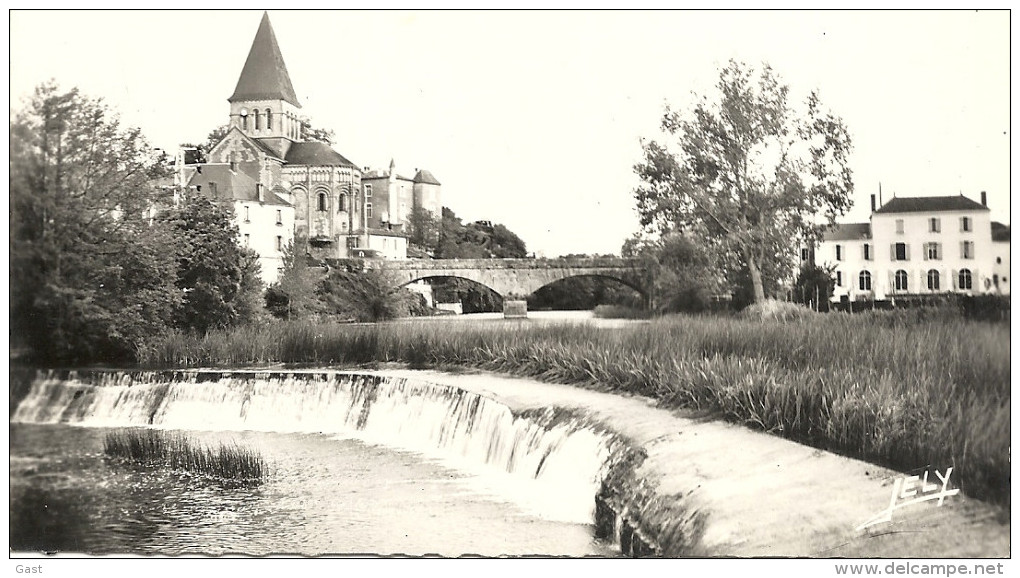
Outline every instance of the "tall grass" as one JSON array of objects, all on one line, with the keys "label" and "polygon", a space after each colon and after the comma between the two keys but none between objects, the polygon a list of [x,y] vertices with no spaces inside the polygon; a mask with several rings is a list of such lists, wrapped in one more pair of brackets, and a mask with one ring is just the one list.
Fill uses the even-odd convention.
[{"label": "tall grass", "polygon": [[477,324],[418,322],[364,326],[318,325],[297,322],[281,323],[259,331],[243,329],[209,334],[203,337],[172,336],[152,347],[145,362],[154,366],[232,366],[274,362],[355,365],[373,362],[404,362],[416,367],[468,366],[557,382],[652,396],[664,407],[700,410],[807,444],[903,470],[953,466],[962,490],[973,496],[1008,505],[1010,481],[1009,455],[1009,326],[946,319],[905,322],[901,316],[875,313],[815,315],[787,323],[736,317],[680,317],[657,319],[645,324],[609,329],[586,324],[557,325],[516,322]]},{"label": "tall grass", "polygon": [[104,454],[146,465],[166,467],[171,469],[206,475],[226,481],[253,484],[261,483],[268,474],[268,468],[263,458],[255,451],[232,445],[221,445],[215,449],[196,444],[183,434],[150,430],[110,432],[104,440]]}]

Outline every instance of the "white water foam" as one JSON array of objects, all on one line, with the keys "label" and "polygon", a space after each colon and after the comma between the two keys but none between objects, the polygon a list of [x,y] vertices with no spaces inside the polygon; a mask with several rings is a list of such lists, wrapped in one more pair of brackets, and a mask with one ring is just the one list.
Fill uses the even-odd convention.
[{"label": "white water foam", "polygon": [[379,377],[344,373],[196,372],[103,372],[75,373],[41,372],[10,421],[29,423],[64,423],[92,427],[144,427],[212,431],[256,431],[290,433],[320,433],[416,452],[473,475],[470,482],[476,491],[512,502],[535,516],[556,521],[591,524],[594,517],[594,501],[616,440],[611,434],[595,430],[575,418],[552,419],[552,413],[533,419],[515,415],[504,405],[485,397],[452,387],[403,378]]}]

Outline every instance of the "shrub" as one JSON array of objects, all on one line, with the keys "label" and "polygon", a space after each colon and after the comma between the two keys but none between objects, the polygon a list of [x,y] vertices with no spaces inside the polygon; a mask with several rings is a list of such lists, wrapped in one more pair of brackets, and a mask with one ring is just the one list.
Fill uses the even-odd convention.
[{"label": "shrub", "polygon": [[804,306],[794,303],[775,300],[767,300],[761,303],[754,303],[748,306],[739,314],[743,317],[764,322],[769,321],[777,321],[783,323],[798,321],[814,318],[817,314]]}]

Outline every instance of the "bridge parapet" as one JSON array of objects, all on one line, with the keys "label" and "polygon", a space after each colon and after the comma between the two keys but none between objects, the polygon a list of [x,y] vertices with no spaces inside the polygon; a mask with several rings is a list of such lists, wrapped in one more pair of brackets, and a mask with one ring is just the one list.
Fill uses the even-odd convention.
[{"label": "bridge parapet", "polygon": [[637,269],[643,268],[637,260],[611,257],[587,258],[491,259],[425,259],[387,260],[383,261],[385,268],[399,270],[444,270],[467,269],[489,270],[494,269]]}]

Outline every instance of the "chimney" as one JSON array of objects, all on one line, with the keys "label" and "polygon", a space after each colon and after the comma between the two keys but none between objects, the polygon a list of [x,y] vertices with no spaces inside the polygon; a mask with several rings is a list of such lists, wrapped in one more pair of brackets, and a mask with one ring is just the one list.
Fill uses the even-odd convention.
[{"label": "chimney", "polygon": [[876,208],[876,196],[875,194],[871,194],[870,198],[871,204],[871,213],[875,212]]},{"label": "chimney", "polygon": [[981,203],[983,206],[987,206],[987,200],[986,191],[981,191]]}]

